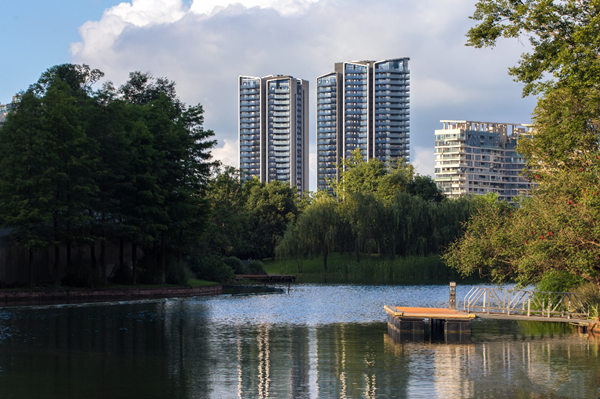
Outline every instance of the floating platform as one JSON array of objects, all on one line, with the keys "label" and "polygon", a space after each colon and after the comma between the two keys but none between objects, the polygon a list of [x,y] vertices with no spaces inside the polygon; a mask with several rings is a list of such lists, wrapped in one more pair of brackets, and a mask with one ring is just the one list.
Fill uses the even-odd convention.
[{"label": "floating platform", "polygon": [[287,283],[296,281],[296,275],[289,275],[267,274],[264,275],[235,275],[235,278],[237,281],[242,280],[258,281],[266,283],[283,283],[287,282]]},{"label": "floating platform", "polygon": [[470,340],[471,328],[471,321],[477,316],[450,309],[440,308],[401,307],[386,305],[384,308],[388,316],[388,331],[394,338],[402,340],[408,339],[413,340],[422,340],[425,336],[425,319],[429,319],[429,336],[445,336],[446,340],[453,341],[462,341],[461,337],[468,337]]}]

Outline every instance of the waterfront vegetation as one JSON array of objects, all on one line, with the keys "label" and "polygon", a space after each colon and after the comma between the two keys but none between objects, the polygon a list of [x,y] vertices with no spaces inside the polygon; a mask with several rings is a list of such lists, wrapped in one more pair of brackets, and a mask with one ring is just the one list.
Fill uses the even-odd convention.
[{"label": "waterfront vegetation", "polygon": [[[303,268],[303,276],[312,278],[325,277],[343,279],[350,282],[362,282],[391,284],[406,281],[444,281],[461,279],[458,273],[443,263],[438,255],[398,257],[393,259],[387,258],[381,258],[376,254],[364,257],[359,263],[352,254],[343,254],[335,253],[329,255],[327,274],[323,272],[323,256],[318,256],[304,261]],[[297,265],[295,260],[287,258],[272,260],[266,260],[264,264],[266,271],[270,274],[297,274]]]},{"label": "waterfront vegetation", "polygon": [[[209,159],[213,133],[203,128],[202,106],[186,106],[177,98],[174,82],[135,71],[118,90],[110,82],[93,91],[103,74],[84,65],[60,65],[49,69],[21,96],[16,108],[8,117],[0,139],[0,224],[11,229],[12,244],[29,252],[29,279],[29,286],[35,283],[32,262],[34,252],[53,248],[54,283],[97,287],[111,283],[185,283],[194,278],[230,283],[236,274],[276,273],[331,276],[391,282],[409,279],[486,278],[498,283],[509,281],[555,291],[579,290],[597,305],[600,286],[600,79],[598,2],[558,2],[534,0],[528,2],[478,1],[473,18],[478,23],[468,33],[468,45],[476,47],[494,46],[500,38],[530,38],[531,49],[509,73],[524,85],[524,94],[540,96],[533,117],[535,133],[521,140],[518,150],[527,158],[527,176],[537,184],[528,197],[519,198],[515,208],[491,195],[450,200],[444,197],[430,177],[417,174],[411,165],[402,162],[386,164],[376,159],[367,161],[358,149],[340,165],[340,182],[331,182],[332,192],[298,193],[283,182],[262,183]],[[121,248],[116,270],[107,281],[104,245],[109,242]],[[86,264],[75,264],[70,256],[74,249],[86,247],[88,252]],[[131,259],[124,259],[124,245],[131,245]]]},{"label": "waterfront vegetation", "polygon": [[525,2],[507,2],[502,0],[478,1],[473,18],[478,24],[468,32],[469,45],[477,47],[493,47],[500,38],[527,38],[531,44],[531,52],[523,54],[517,66],[509,69],[509,73],[524,86],[523,95],[537,94],[539,100],[533,115],[534,135],[519,142],[519,151],[527,158],[528,176],[538,184],[527,198],[521,198],[516,209],[501,203],[487,203],[472,217],[462,238],[452,244],[444,256],[445,261],[464,275],[478,274],[487,276],[497,283],[512,279],[522,285],[535,284],[558,291],[579,290],[598,308],[600,284],[600,63],[598,56],[600,45],[598,41],[600,3],[596,1],[583,2],[573,1],[560,2],[537,0]]}]

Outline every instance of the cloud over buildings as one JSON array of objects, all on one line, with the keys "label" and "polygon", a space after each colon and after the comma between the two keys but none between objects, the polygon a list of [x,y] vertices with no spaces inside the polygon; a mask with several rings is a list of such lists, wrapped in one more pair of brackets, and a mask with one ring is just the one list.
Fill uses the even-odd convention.
[{"label": "cloud over buildings", "polygon": [[[333,70],[334,62],[353,60],[410,57],[411,83],[411,134],[412,160],[419,160],[420,173],[432,173],[433,169],[421,163],[430,159],[433,148],[433,131],[440,126],[439,119],[463,119],[526,123],[533,108],[534,99],[521,99],[520,88],[507,74],[507,67],[513,65],[525,48],[519,42],[504,42],[491,51],[465,47],[465,35],[472,23],[468,16],[473,13],[475,0],[430,0],[422,1],[400,0],[253,0],[196,0],[190,4],[180,0],[134,0],[108,9],[98,21],[89,21],[80,27],[81,41],[71,46],[72,62],[88,64],[105,72],[107,77],[118,85],[125,81],[131,70],[149,71],[155,76],[168,78],[176,82],[179,95],[186,103],[201,103],[205,110],[205,127],[215,131],[220,150],[215,151],[215,156],[224,156],[224,161],[232,159],[232,149],[237,149],[237,75],[263,76],[273,74],[289,74],[309,81],[311,92],[311,153],[315,153],[315,77]],[[311,170],[311,188],[316,178]]]}]

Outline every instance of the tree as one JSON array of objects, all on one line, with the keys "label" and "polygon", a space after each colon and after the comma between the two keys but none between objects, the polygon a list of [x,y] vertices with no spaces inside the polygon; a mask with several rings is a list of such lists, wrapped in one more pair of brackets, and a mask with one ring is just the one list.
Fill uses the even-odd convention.
[{"label": "tree", "polygon": [[249,213],[251,226],[250,235],[251,244],[255,250],[255,257],[259,258],[268,257],[273,257],[275,254],[275,246],[284,233],[289,223],[294,222],[298,214],[295,197],[297,196],[295,189],[289,187],[289,185],[278,181],[274,181],[267,184],[263,184],[257,185],[251,188],[246,207]]},{"label": "tree", "polygon": [[477,47],[494,47],[499,38],[528,38],[532,48],[531,52],[522,54],[518,65],[509,69],[509,73],[518,81],[525,83],[523,95],[544,93],[560,87],[585,88],[597,88],[600,81],[600,43],[596,37],[600,27],[600,2],[596,0],[585,1],[577,0],[479,0],[472,18],[479,23],[469,30],[467,45]]},{"label": "tree", "polygon": [[328,255],[334,251],[335,246],[337,239],[337,232],[340,222],[337,206],[337,202],[332,198],[328,196],[320,196],[314,200],[310,206],[304,212],[299,215],[295,224],[290,225],[286,231],[282,241],[277,248],[279,252],[285,255],[294,257],[298,263],[300,273],[301,271],[301,259],[308,256],[323,255],[323,271],[327,273],[327,261]]},{"label": "tree", "polygon": [[251,188],[260,184],[257,179],[249,180],[241,179],[241,170],[231,167],[215,166],[212,179],[209,181],[206,192],[210,212],[207,226],[201,238],[201,250],[203,254],[212,253],[219,256],[236,256],[242,258],[253,256],[249,237],[250,225],[250,213],[247,209],[247,203]]},{"label": "tree", "polygon": [[[90,246],[92,276],[84,277],[105,284],[106,268],[104,244],[107,239],[121,241],[121,255],[125,241],[132,243],[133,283],[137,283],[137,247],[142,247],[147,258],[152,258],[159,267],[159,279],[164,283],[167,254],[177,253],[180,264],[186,240],[197,240],[202,231],[208,210],[205,204],[205,191],[210,172],[210,150],[215,144],[212,131],[203,129],[203,110],[200,105],[186,106],[176,96],[174,82],[137,72],[131,74],[130,81],[117,91],[109,81],[96,93],[92,88],[104,74],[85,65],[64,64],[49,68],[22,96],[21,103],[10,116],[0,138],[1,165],[0,178],[0,220],[3,226],[12,228],[12,235],[18,245],[31,251],[51,245],[55,247],[54,278],[58,284],[65,274],[61,269],[60,246],[66,247],[67,276],[71,282],[84,283],[71,278],[89,265],[73,265],[71,249],[75,246]],[[101,241],[101,279],[97,278],[96,244]],[[30,270],[30,285],[34,279]]]},{"label": "tree", "polygon": [[562,271],[583,278],[595,284],[600,290],[600,241],[599,218],[600,204],[597,199],[600,168],[599,138],[600,100],[600,60],[598,56],[599,1],[550,1],[546,0],[516,1],[487,0],[479,2],[473,18],[482,22],[469,32],[469,44],[479,47],[493,46],[500,37],[530,37],[533,52],[523,54],[519,65],[509,70],[517,80],[525,83],[524,94],[542,94],[534,114],[535,134],[519,143],[519,150],[527,157],[528,173],[539,185],[531,191],[531,198],[522,199],[519,208],[502,211],[489,204],[471,220],[464,238],[452,245],[444,257],[449,264],[467,275],[477,269],[499,281],[512,277],[523,284],[539,282],[547,272]]},{"label": "tree", "polygon": [[47,150],[48,144],[51,140],[48,133],[42,127],[42,101],[30,91],[22,94],[16,110],[9,115],[0,135],[0,219],[3,225],[14,229],[11,234],[17,246],[27,249],[29,253],[28,270],[28,282],[31,287],[34,282],[32,264],[34,251],[47,247],[53,243],[49,226],[52,222],[52,211],[51,204],[54,198],[54,186],[50,170]]}]

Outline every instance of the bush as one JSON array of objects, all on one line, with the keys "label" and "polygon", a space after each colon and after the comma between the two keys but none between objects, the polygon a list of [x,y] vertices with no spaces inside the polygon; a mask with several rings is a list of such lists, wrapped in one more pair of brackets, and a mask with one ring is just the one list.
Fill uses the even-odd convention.
[{"label": "bush", "polygon": [[262,262],[259,260],[253,260],[248,266],[249,269],[251,274],[261,275],[265,275],[267,274],[265,270],[264,271],[264,266]]},{"label": "bush", "polygon": [[581,285],[584,281],[583,279],[572,274],[567,272],[561,271],[557,271],[553,270],[546,273],[541,280],[537,285],[537,291],[564,292],[568,292],[572,288]]},{"label": "bush", "polygon": [[235,274],[248,274],[248,270],[240,259],[234,256],[230,256],[232,257],[227,257],[223,259],[223,262],[227,265],[232,268]]},{"label": "bush", "polygon": [[192,256],[188,258],[188,264],[191,272],[195,274],[196,278],[205,280],[214,281],[221,283],[229,283],[235,279],[235,274],[232,268],[225,263],[222,257],[214,255],[206,257]]},{"label": "bush", "polygon": [[582,295],[584,300],[590,305],[590,317],[600,317],[600,291],[596,285],[590,282],[586,282],[575,289],[574,291]]},{"label": "bush", "polygon": [[174,261],[167,262],[165,279],[167,284],[182,285],[187,284],[190,279],[194,278],[194,276],[187,264]]}]

